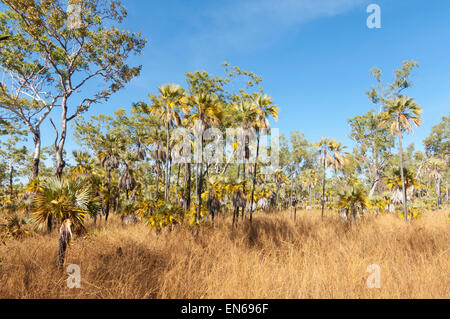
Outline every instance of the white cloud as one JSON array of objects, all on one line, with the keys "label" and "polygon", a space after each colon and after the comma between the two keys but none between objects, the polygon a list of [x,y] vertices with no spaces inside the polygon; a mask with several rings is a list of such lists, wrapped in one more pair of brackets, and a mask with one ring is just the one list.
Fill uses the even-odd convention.
[{"label": "white cloud", "polygon": [[191,47],[203,49],[206,45],[210,48],[239,50],[252,51],[266,47],[275,42],[280,36],[304,23],[323,17],[339,15],[367,2],[367,0],[245,0],[240,1],[229,1],[223,2],[213,1],[214,7],[207,8],[197,15],[192,16],[195,29],[189,40]]}]

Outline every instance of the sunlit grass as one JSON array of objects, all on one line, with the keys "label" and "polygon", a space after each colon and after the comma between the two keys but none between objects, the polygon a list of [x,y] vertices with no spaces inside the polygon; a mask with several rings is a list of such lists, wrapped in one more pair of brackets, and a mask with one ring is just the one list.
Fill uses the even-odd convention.
[{"label": "sunlit grass", "polygon": [[[88,225],[88,235],[76,236],[67,253],[66,264],[77,264],[81,266],[82,289],[69,289],[66,285],[67,275],[56,268],[55,262],[58,243],[56,233],[17,240],[10,240],[0,247],[0,298],[7,298],[449,298],[450,260],[449,256],[450,228],[445,211],[427,213],[423,218],[408,224],[395,215],[368,216],[359,220],[356,226],[347,225],[340,220],[336,213],[328,212],[322,221],[319,211],[310,212],[299,211],[295,222],[289,219],[289,213],[256,214],[252,230],[247,223],[231,232],[231,218],[217,218],[215,227],[203,226],[196,235],[188,226],[178,226],[171,231],[165,230],[158,234],[142,224],[124,227],[114,215],[108,225]],[[368,289],[366,283],[369,274],[365,271],[371,263],[381,266],[381,289]]]}]

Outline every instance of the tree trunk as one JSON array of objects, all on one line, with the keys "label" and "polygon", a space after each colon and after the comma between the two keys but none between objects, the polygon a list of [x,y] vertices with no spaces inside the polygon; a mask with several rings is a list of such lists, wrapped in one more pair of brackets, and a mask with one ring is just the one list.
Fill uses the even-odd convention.
[{"label": "tree trunk", "polygon": [[404,217],[406,223],[407,221],[407,198],[405,184],[403,166],[403,158],[402,139],[402,135],[400,130],[399,137],[399,147],[400,167],[401,172],[402,188],[403,199]]},{"label": "tree trunk", "polygon": [[168,201],[170,197],[171,178],[172,170],[172,165],[171,161],[169,161],[168,178],[167,195],[167,200],[165,201]]},{"label": "tree trunk", "polygon": [[203,134],[201,137],[201,160],[200,158],[201,163],[198,164],[198,167],[199,171],[197,175],[198,180],[197,187],[198,205],[197,218],[198,222],[200,222],[201,214],[201,210],[202,200],[201,196],[202,192],[203,176]]},{"label": "tree trunk", "polygon": [[169,144],[170,140],[169,125],[167,122],[166,134],[167,136],[166,144],[167,142],[166,150],[166,154],[165,173],[165,182],[164,199],[166,203],[168,199],[169,180],[170,176],[169,169]]},{"label": "tree trunk", "polygon": [[57,264],[59,267],[63,267],[65,258],[66,251],[70,243],[71,238],[72,234],[70,227],[70,226],[65,227],[64,223],[61,227],[60,231],[59,242],[59,246],[57,258]]},{"label": "tree trunk", "polygon": [[441,189],[440,184],[440,179],[438,179],[440,178],[436,179],[436,198],[437,210],[439,210],[440,206],[440,193]]},{"label": "tree trunk", "polygon": [[52,216],[50,213],[47,218],[47,233],[50,234],[52,230]]},{"label": "tree trunk", "polygon": [[39,174],[39,166],[40,160],[41,144],[40,131],[38,130],[36,131],[35,131],[33,139],[35,144],[34,156],[33,157],[32,170],[30,178],[30,180],[33,180],[37,178]]},{"label": "tree trunk", "polygon": [[251,197],[250,216],[250,224],[252,224],[253,205],[254,201],[254,196],[256,180],[257,172],[257,164],[259,153],[259,149],[260,137],[258,132],[257,135],[257,142],[256,157],[254,166],[253,179],[253,183]]},{"label": "tree trunk", "polygon": [[196,189],[198,201],[197,216],[197,221],[199,222],[201,218],[201,210],[202,200],[201,196],[202,192],[202,188],[203,172],[202,173],[203,167],[203,163],[200,163],[196,165],[198,165],[197,172],[198,172],[197,175],[198,180],[197,185],[197,191]]},{"label": "tree trunk", "polygon": [[111,179],[111,169],[108,169],[107,182],[107,192],[108,192],[106,205],[105,210],[105,224],[108,220],[110,208],[111,194],[111,185],[110,187]]},{"label": "tree trunk", "polygon": [[186,163],[185,186],[185,192],[184,196],[185,202],[185,210],[188,211],[190,210],[191,200],[191,163]]},{"label": "tree trunk", "polygon": [[10,200],[11,198],[12,200],[14,191],[13,186],[13,180],[14,168],[13,161],[11,158],[9,161],[9,185],[10,191],[9,189],[10,196]]},{"label": "tree trunk", "polygon": [[321,202],[322,206],[322,210],[321,215],[322,213],[322,218],[324,217],[324,213],[325,195],[325,190],[326,172],[326,157],[325,146],[323,146],[323,155],[324,159],[323,166],[324,171],[323,176],[323,189]]},{"label": "tree trunk", "polygon": [[351,210],[351,214],[352,224],[355,224],[356,222],[356,211],[354,207],[352,207]]},{"label": "tree trunk", "polygon": [[379,182],[379,181],[378,177],[373,183],[370,191],[368,196],[370,199],[373,195]]},{"label": "tree trunk", "polygon": [[159,183],[160,167],[158,159],[156,162],[157,172],[156,177],[155,194],[155,199],[158,200],[158,199],[159,191],[158,193],[159,187]]},{"label": "tree trunk", "polygon": [[64,146],[66,138],[67,132],[67,98],[65,95],[62,100],[62,105],[61,103],[62,108],[61,121],[61,135],[58,143],[55,145],[56,149],[56,174],[60,179],[62,176],[63,170],[66,164],[63,157]]},{"label": "tree trunk", "polygon": [[277,204],[276,202],[277,208],[278,212],[280,210],[279,195],[280,185],[278,182],[277,185],[276,198]]},{"label": "tree trunk", "polygon": [[293,215],[292,199],[292,191],[291,191],[289,199],[290,215],[290,219],[292,219]]}]

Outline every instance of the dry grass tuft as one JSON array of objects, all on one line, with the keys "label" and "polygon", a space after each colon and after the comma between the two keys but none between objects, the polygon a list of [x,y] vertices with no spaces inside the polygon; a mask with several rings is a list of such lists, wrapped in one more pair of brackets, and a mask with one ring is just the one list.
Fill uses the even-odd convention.
[{"label": "dry grass tuft", "polygon": [[[89,226],[89,233],[83,237],[76,237],[67,254],[66,264],[77,264],[81,267],[82,289],[69,289],[66,285],[67,274],[56,268],[57,234],[36,236],[19,240],[10,240],[0,247],[0,298],[449,298],[449,259],[450,225],[446,219],[448,212],[429,212],[421,219],[408,225],[393,215],[367,216],[352,227],[341,222],[335,214],[330,214],[322,220],[319,212],[298,212],[296,223],[289,219],[289,212],[254,216],[254,228],[244,223],[232,232],[230,219],[218,219],[215,227],[207,226],[194,233],[186,225],[157,234],[141,224],[124,227],[116,217],[105,227]],[[381,266],[381,289],[368,289],[365,282],[370,274],[365,270],[371,263]]]}]

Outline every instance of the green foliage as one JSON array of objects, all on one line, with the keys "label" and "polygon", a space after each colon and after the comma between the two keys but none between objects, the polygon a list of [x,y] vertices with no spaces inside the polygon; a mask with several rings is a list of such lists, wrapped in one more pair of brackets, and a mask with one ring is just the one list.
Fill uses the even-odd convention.
[{"label": "green foliage", "polygon": [[366,195],[366,191],[364,189],[361,185],[350,186],[344,187],[338,191],[338,198],[337,207],[353,213],[357,210],[361,212],[368,207],[369,203],[368,204],[368,199]]},{"label": "green foliage", "polygon": [[61,178],[53,177],[43,181],[41,185],[41,190],[34,195],[33,202],[34,211],[32,215],[34,224],[40,228],[45,226],[49,218],[55,218],[59,224],[66,219],[70,219],[75,227],[83,228],[86,215],[95,211],[98,207],[98,199],[93,194],[88,181],[84,178],[69,178],[65,177]]},{"label": "green foliage", "polygon": [[158,231],[169,226],[180,223],[183,219],[183,208],[178,205],[169,203],[165,203],[161,201],[155,202],[151,201],[148,201],[138,204],[140,207],[136,212],[140,219],[142,220],[154,229]]},{"label": "green foliage", "polygon": [[424,140],[424,144],[427,154],[444,159],[448,159],[450,155],[450,116],[443,116],[441,122],[433,127],[430,136]]}]

